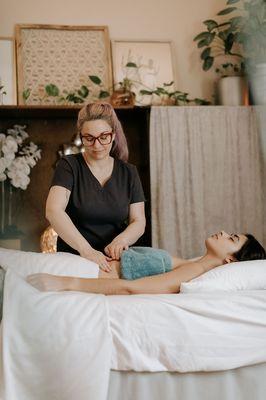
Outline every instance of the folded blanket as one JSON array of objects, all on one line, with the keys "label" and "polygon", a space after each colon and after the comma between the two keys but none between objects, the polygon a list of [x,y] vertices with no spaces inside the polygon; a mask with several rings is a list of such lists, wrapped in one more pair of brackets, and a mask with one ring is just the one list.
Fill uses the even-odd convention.
[{"label": "folded blanket", "polygon": [[160,274],[170,271],[172,263],[170,254],[164,250],[147,247],[132,247],[128,250],[123,251],[121,258],[121,274],[124,279],[131,280],[137,279],[142,277]]}]

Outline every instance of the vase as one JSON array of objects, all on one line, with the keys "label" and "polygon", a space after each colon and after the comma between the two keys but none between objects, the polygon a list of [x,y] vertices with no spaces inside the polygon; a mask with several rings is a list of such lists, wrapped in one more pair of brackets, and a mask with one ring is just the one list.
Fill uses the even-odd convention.
[{"label": "vase", "polygon": [[16,221],[17,216],[20,202],[19,200],[20,194],[20,189],[15,188],[11,185],[10,181],[6,180],[1,182],[1,211],[0,238],[15,238],[20,236],[22,232],[17,228]]},{"label": "vase", "polygon": [[229,76],[220,78],[217,84],[217,90],[218,104],[228,106],[236,106],[247,105],[247,95],[248,91],[247,82],[245,77],[237,76]]},{"label": "vase", "polygon": [[256,68],[255,73],[251,74],[249,78],[250,80],[251,86],[252,96],[256,105],[265,105],[266,103],[266,63],[261,63],[256,65]]}]

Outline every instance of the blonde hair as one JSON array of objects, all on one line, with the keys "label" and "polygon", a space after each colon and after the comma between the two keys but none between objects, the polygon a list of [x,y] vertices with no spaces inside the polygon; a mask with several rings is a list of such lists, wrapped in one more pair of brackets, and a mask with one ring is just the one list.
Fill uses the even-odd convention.
[{"label": "blonde hair", "polygon": [[98,102],[96,103],[87,103],[80,111],[78,115],[77,125],[78,131],[80,134],[83,125],[85,122],[95,120],[101,119],[106,121],[110,126],[115,134],[116,134],[110,154],[112,156],[123,161],[128,162],[128,150],[127,141],[120,122],[113,108],[109,103],[103,102]]}]

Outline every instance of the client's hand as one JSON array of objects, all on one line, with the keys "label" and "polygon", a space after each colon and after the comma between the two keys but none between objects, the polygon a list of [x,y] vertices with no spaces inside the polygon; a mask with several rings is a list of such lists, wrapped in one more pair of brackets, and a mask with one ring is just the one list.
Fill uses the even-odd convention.
[{"label": "client's hand", "polygon": [[112,269],[109,263],[112,259],[101,252],[93,249],[80,253],[81,256],[89,260],[94,262],[98,265],[100,269],[106,272],[110,272]]},{"label": "client's hand", "polygon": [[30,284],[40,291],[57,291],[66,290],[63,277],[44,273],[36,273],[38,274],[33,274],[28,276],[26,280]]},{"label": "client's hand", "polygon": [[121,256],[123,250],[127,250],[129,247],[127,243],[124,239],[116,238],[118,239],[114,239],[110,244],[105,247],[104,252],[110,257],[114,260],[120,260]]}]

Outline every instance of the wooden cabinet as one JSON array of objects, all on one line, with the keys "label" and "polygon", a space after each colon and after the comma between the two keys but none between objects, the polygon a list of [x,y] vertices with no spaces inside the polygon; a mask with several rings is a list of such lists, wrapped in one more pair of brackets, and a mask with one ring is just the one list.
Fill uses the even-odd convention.
[{"label": "wooden cabinet", "polygon": [[[58,152],[64,143],[70,143],[76,134],[76,125],[77,115],[80,107],[75,106],[71,107],[61,106],[54,107],[46,106],[0,106],[0,132],[4,132],[15,124],[26,125],[26,129],[30,136],[30,140],[37,144],[42,150],[42,158],[35,167],[31,170],[31,180],[30,184],[25,192],[23,192],[22,201],[19,207],[17,226],[24,234],[21,244],[22,250],[39,251],[39,246],[40,236],[48,224],[45,218],[45,203],[55,164],[58,158]],[[137,166],[143,185],[146,198],[146,207],[147,227],[146,232],[137,245],[151,246],[150,196],[149,151],[149,123],[150,107],[135,107],[131,109],[117,109],[116,112],[122,124],[128,141],[130,157],[129,161]]]}]

